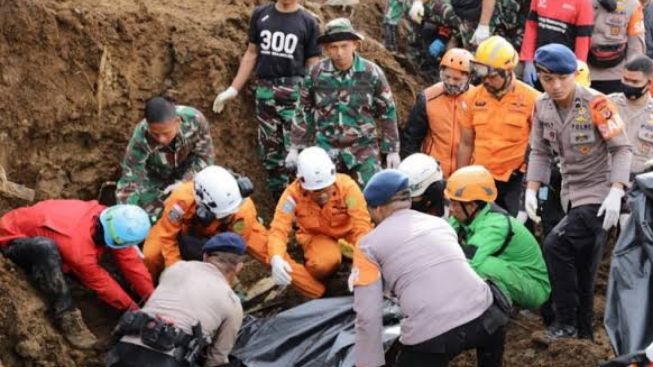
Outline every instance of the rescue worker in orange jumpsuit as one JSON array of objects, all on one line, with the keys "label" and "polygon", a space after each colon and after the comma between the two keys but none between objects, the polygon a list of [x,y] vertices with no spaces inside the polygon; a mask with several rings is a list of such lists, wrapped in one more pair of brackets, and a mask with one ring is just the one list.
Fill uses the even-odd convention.
[{"label": "rescue worker in orange jumpsuit", "polygon": [[410,113],[407,125],[402,134],[401,149],[402,158],[418,152],[422,152],[432,156],[439,162],[445,178],[457,169],[456,158],[457,150],[460,138],[460,124],[467,113],[467,105],[464,101],[463,94],[469,89],[470,81],[470,63],[473,59],[473,55],[467,50],[455,48],[446,52],[440,63],[440,77],[441,81],[424,90],[419,96]]},{"label": "rescue worker in orange jumpsuit", "polygon": [[488,169],[496,181],[498,192],[496,203],[514,216],[518,214],[522,188],[522,180],[525,170],[525,157],[530,133],[535,102],[540,93],[515,77],[514,70],[519,60],[518,54],[512,45],[500,36],[493,36],[482,42],[477,49],[472,66],[473,72],[482,78],[483,85],[471,88],[466,94],[468,109],[467,118],[461,122],[461,138],[458,153],[458,167],[466,166],[472,162]]},{"label": "rescue worker in orange jumpsuit", "polygon": [[[325,292],[325,286],[321,281],[336,272],[341,264],[343,256],[341,246],[355,246],[361,237],[370,231],[372,226],[363,194],[356,182],[347,175],[336,173],[335,166],[325,151],[318,147],[310,147],[298,154],[297,179],[286,188],[277,205],[269,233],[268,251],[271,261],[273,279],[277,284],[285,286],[291,284],[304,295],[313,298],[320,298]],[[303,250],[305,259],[304,265],[298,264],[289,257],[286,250],[294,220],[299,228],[294,236]]]},{"label": "rescue worker in orange jumpsuit", "polygon": [[254,203],[248,196],[254,191],[251,182],[247,177],[236,178],[227,170],[218,166],[209,166],[198,173],[193,181],[180,184],[165,201],[162,217],[153,227],[144,244],[143,251],[145,264],[156,281],[163,270],[180,260],[200,260],[202,244],[216,234],[227,231],[234,232],[242,236],[246,240],[248,253],[259,261],[267,263],[267,230],[258,220],[257,213]]}]

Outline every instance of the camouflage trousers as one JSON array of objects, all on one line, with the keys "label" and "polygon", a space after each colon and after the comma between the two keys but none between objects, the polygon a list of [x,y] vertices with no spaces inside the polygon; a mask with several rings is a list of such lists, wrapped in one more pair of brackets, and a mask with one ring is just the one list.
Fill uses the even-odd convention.
[{"label": "camouflage trousers", "polygon": [[174,183],[176,181],[164,182],[160,181],[154,182],[151,180],[148,182],[141,185],[137,190],[126,195],[121,194],[119,188],[116,192],[116,199],[118,204],[129,204],[136,205],[144,209],[149,216],[152,223],[155,223],[161,216],[163,209],[165,200],[169,194],[164,193],[165,188]]},{"label": "camouflage trousers", "polygon": [[363,189],[372,176],[382,168],[378,158],[378,150],[373,148],[367,147],[360,149],[353,149],[349,148],[341,149],[336,149],[331,146],[318,143],[318,145],[325,149],[336,165],[337,172],[349,175],[353,179],[357,182],[359,186]]},{"label": "camouflage trousers", "polygon": [[396,26],[400,23],[403,16],[409,9],[409,5],[407,0],[387,0],[383,23]]},{"label": "camouflage trousers", "polygon": [[258,154],[267,173],[266,185],[275,198],[281,194],[289,182],[289,177],[285,167],[285,160],[290,144],[290,130],[292,121],[299,98],[299,91],[302,79],[297,77],[281,78],[270,80],[259,80],[256,90],[256,117],[258,121]]},{"label": "camouflage trousers", "polygon": [[[525,15],[528,9],[528,4],[524,5],[522,0],[497,0],[494,12],[490,22],[490,30],[491,34],[499,35],[505,38],[519,51],[523,37],[523,31],[526,19]],[[426,21],[439,25],[443,25],[452,29],[457,42],[457,46],[473,50],[476,46],[469,43],[478,25],[478,21],[473,21],[461,18],[456,15],[450,0],[433,0],[428,3],[429,8],[426,17]],[[522,8],[526,5],[526,9]]]}]

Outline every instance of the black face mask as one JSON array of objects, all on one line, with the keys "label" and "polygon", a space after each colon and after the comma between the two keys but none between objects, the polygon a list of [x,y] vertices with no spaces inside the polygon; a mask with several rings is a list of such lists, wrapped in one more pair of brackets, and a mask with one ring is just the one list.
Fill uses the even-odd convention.
[{"label": "black face mask", "polygon": [[636,100],[643,96],[644,94],[648,92],[649,84],[650,83],[646,83],[644,86],[640,87],[635,87],[627,85],[623,83],[622,84],[622,90],[625,96],[630,100]]}]

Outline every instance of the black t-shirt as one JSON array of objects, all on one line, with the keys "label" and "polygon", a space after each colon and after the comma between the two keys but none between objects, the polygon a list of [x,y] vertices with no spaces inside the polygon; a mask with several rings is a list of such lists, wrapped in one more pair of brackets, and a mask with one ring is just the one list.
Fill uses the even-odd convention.
[{"label": "black t-shirt", "polygon": [[264,79],[298,76],[304,76],[306,59],[321,55],[321,48],[317,42],[320,32],[318,24],[314,16],[303,9],[290,13],[281,13],[275,7],[275,3],[260,6],[255,9],[250,20],[249,42],[257,45],[258,51],[256,70],[257,77]]}]

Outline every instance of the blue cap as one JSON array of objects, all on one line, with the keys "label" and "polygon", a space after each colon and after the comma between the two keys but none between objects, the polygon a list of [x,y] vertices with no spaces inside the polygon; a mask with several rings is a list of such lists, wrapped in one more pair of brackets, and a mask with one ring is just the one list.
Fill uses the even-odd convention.
[{"label": "blue cap", "polygon": [[577,69],[577,60],[573,51],[564,45],[556,43],[552,43],[538,48],[535,53],[535,60],[534,60],[536,67],[550,73],[564,75],[574,73]]},{"label": "blue cap", "polygon": [[202,253],[217,252],[223,252],[234,253],[242,256],[245,252],[246,246],[245,242],[241,236],[235,233],[231,232],[224,232],[218,234],[214,236],[205,243],[202,248]]},{"label": "blue cap", "polygon": [[394,195],[401,191],[409,188],[409,177],[404,173],[396,169],[386,169],[374,174],[364,189],[364,196],[367,202],[368,206],[375,207],[382,205],[390,201]]}]

